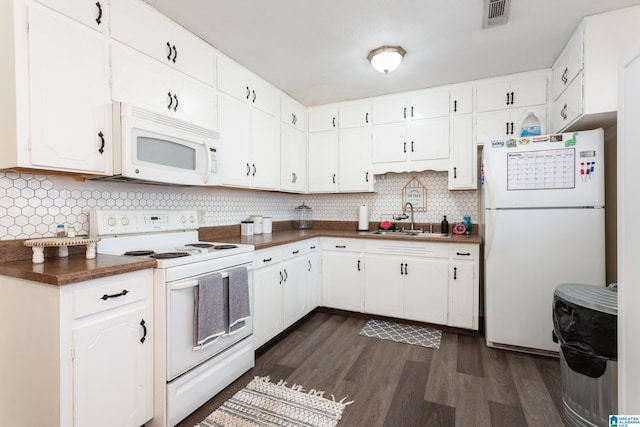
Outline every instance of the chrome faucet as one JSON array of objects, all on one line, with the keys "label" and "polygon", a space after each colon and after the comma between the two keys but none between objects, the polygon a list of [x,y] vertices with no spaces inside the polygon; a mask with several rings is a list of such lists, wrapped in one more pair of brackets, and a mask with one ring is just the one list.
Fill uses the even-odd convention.
[{"label": "chrome faucet", "polygon": [[411,202],[406,202],[403,208],[403,212],[406,216],[406,210],[407,204],[410,208],[411,215],[410,218],[411,226],[410,231],[414,231],[414,208]]}]

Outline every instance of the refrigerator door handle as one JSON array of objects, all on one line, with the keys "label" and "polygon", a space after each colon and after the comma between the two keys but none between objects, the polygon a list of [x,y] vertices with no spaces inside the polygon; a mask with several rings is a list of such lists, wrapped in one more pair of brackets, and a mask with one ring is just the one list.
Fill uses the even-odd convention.
[{"label": "refrigerator door handle", "polygon": [[488,206],[485,206],[485,227],[486,231],[485,238],[485,260],[488,259],[491,249],[493,238],[495,233],[496,211],[495,195],[493,183],[493,178],[490,170],[485,163],[484,167],[485,187],[487,198]]}]

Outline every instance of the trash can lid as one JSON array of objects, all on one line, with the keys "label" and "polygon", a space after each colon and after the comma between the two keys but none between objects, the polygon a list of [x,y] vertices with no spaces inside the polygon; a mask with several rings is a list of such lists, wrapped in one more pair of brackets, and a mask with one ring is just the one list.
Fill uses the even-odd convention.
[{"label": "trash can lid", "polygon": [[617,289],[603,286],[569,283],[557,285],[554,295],[568,302],[594,310],[610,314],[617,315]]}]

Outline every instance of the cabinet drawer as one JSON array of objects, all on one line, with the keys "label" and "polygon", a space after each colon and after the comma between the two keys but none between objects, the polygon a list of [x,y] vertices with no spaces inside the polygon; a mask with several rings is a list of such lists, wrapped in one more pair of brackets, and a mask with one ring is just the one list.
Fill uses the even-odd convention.
[{"label": "cabinet drawer", "polygon": [[365,250],[366,254],[373,253],[396,255],[415,256],[419,257],[440,258],[449,258],[449,252],[448,245],[446,244],[427,242],[411,242],[399,240],[392,240],[367,240],[365,244]]},{"label": "cabinet drawer", "polygon": [[474,260],[478,258],[478,245],[451,245],[449,249],[450,251],[450,255],[451,259],[463,259]]},{"label": "cabinet drawer", "polygon": [[256,269],[279,263],[282,259],[282,250],[280,246],[278,247],[260,250],[255,252],[254,257],[254,264]]},{"label": "cabinet drawer", "polygon": [[349,252],[361,252],[363,248],[363,245],[362,241],[355,239],[347,239],[327,238],[322,240],[322,249],[325,250]]},{"label": "cabinet drawer", "polygon": [[118,275],[87,282],[78,289],[73,291],[73,314],[76,319],[89,315],[112,309],[149,298],[149,285],[152,281],[152,270],[144,270],[142,271]]}]

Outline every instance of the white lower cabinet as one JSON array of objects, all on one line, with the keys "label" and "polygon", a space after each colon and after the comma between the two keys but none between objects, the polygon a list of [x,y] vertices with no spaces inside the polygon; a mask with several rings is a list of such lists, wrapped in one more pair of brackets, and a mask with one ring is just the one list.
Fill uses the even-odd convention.
[{"label": "white lower cabinet", "polygon": [[385,239],[352,239],[322,238],[322,306],[339,309],[477,330],[478,326],[479,290],[479,246],[475,244],[466,244],[439,242],[413,242]]},{"label": "white lower cabinet", "polygon": [[479,249],[478,245],[464,244],[452,244],[449,248],[450,263],[449,268],[448,293],[448,320],[447,324],[450,326],[478,330],[479,294]]},{"label": "white lower cabinet", "polygon": [[439,324],[447,324],[448,252],[447,246],[439,243],[372,240],[365,243],[365,259],[366,269],[364,290],[365,311],[369,313]]},{"label": "white lower cabinet", "polygon": [[319,257],[319,248],[318,239],[311,239],[302,241],[255,251],[254,292],[254,344],[255,348],[262,346],[318,306],[318,288],[320,270],[316,264]]},{"label": "white lower cabinet", "polygon": [[362,242],[357,239],[344,239],[322,238],[322,306],[358,312],[363,312],[364,257],[362,250]]},{"label": "white lower cabinet", "polygon": [[[153,273],[150,269],[60,286],[56,286],[14,278],[3,277],[0,289],[0,310],[3,314],[3,320],[13,326],[0,331],[0,346],[3,350],[0,375],[3,379],[0,402],[15,402],[0,412],[0,425],[39,425],[46,419],[49,426],[137,426],[145,424],[153,417]],[[26,304],[15,304],[22,300]]]}]

